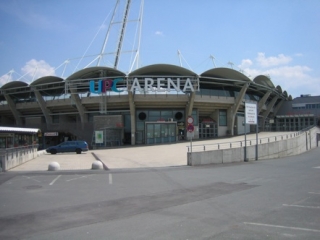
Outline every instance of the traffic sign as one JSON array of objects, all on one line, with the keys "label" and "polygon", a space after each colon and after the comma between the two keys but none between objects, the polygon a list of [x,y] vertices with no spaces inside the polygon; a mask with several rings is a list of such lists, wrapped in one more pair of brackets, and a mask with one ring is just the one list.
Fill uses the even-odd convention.
[{"label": "traffic sign", "polygon": [[194,130],[194,125],[192,124],[188,124],[187,129],[188,132],[193,132]]},{"label": "traffic sign", "polygon": [[188,124],[193,124],[194,120],[192,116],[188,116],[187,121]]}]

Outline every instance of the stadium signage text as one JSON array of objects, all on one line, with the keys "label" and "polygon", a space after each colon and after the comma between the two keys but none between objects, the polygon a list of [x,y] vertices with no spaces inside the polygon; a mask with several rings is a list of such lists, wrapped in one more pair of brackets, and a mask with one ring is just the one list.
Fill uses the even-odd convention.
[{"label": "stadium signage text", "polygon": [[122,78],[118,78],[116,79],[107,79],[99,80],[98,83],[98,87],[96,90],[95,86],[95,82],[93,81],[94,80],[90,81],[90,92],[95,93],[99,93],[97,94],[104,93],[108,90],[111,90],[115,92],[121,92],[124,90],[119,90],[116,88],[116,84],[120,81],[124,81],[123,80]]},{"label": "stadium signage text", "polygon": [[[163,92],[172,90],[172,88],[176,90],[177,92],[181,91],[186,92],[184,91],[189,91],[194,92],[194,88],[191,82],[190,78],[188,78],[180,82],[180,78],[175,79],[169,78],[155,78],[157,79],[149,78],[145,78],[143,83],[145,84],[142,88],[140,84],[141,83],[138,78],[134,78],[130,91],[139,90],[137,91],[146,92],[150,91],[157,92]],[[180,89],[183,87],[183,90]]]},{"label": "stadium signage text", "polygon": [[[127,87],[127,91],[131,91],[150,92],[148,91],[155,92],[163,92],[167,91],[174,90],[178,92],[182,91],[184,92],[188,91],[195,92],[194,87],[190,78],[181,79],[179,78],[168,78],[160,77],[158,78],[146,78],[142,79],[134,78],[132,83],[130,87]],[[109,90],[116,92],[123,92],[124,90],[117,89],[117,83],[125,80],[122,78],[118,78],[116,79],[107,79],[99,80],[97,87],[94,80],[90,81],[90,92],[99,94],[104,93]]]}]

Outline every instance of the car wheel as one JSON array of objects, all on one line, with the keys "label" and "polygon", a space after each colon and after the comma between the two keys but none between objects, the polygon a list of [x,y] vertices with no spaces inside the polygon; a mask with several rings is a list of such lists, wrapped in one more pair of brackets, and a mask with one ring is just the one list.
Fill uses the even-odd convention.
[{"label": "car wheel", "polygon": [[50,153],[52,154],[56,154],[57,152],[57,150],[55,149],[51,149]]},{"label": "car wheel", "polygon": [[81,154],[81,149],[76,149],[76,153],[79,154]]}]

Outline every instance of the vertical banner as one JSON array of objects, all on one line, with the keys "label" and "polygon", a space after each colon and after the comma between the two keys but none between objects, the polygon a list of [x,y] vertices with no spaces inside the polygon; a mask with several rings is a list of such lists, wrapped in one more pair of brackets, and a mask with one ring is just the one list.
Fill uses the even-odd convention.
[{"label": "vertical banner", "polygon": [[95,131],[95,143],[103,143],[103,131]]}]

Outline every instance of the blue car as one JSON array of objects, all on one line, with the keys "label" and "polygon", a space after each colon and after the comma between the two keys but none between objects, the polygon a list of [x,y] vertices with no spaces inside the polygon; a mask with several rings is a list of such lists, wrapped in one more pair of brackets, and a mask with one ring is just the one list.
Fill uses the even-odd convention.
[{"label": "blue car", "polygon": [[89,150],[87,142],[83,141],[67,141],[55,146],[52,146],[46,149],[46,152],[49,153],[53,154],[67,152],[77,152],[75,153],[80,154],[84,151],[88,151]]}]

